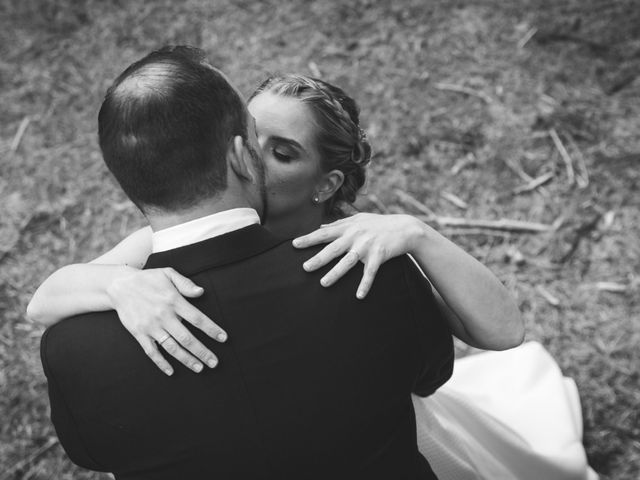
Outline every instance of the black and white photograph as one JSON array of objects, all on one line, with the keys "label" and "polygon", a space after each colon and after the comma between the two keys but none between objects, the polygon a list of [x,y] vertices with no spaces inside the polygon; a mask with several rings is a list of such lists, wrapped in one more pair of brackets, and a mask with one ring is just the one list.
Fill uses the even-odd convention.
[{"label": "black and white photograph", "polygon": [[0,480],[640,480],[640,3],[636,0],[299,0],[0,0]]}]

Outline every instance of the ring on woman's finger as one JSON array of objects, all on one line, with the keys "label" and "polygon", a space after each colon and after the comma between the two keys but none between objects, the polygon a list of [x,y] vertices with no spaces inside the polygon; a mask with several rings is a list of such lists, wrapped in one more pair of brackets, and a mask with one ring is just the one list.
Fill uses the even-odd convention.
[{"label": "ring on woman's finger", "polygon": [[171,338],[171,335],[167,333],[163,336],[163,338],[159,340],[157,340],[158,345],[159,344],[161,344],[170,338]]},{"label": "ring on woman's finger", "polygon": [[355,261],[358,262],[356,261],[360,260],[360,256],[358,252],[357,251],[352,249],[347,252],[347,254],[352,254],[350,255],[355,256]]}]

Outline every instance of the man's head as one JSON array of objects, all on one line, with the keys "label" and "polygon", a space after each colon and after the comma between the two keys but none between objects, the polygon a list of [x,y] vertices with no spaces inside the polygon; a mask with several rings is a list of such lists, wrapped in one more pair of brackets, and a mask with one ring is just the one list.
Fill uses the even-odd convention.
[{"label": "man's head", "polygon": [[[131,65],[116,79],[108,90],[99,113],[99,139],[105,162],[129,198],[147,215],[184,212],[204,202],[218,198],[227,190],[230,176],[227,166],[232,165],[234,180],[244,189],[261,190],[263,181],[253,121],[241,96],[220,71],[208,64],[203,51],[193,47],[177,46],[163,48],[148,55]],[[259,194],[248,200],[250,205],[260,198]],[[251,205],[261,210],[262,205]]]}]

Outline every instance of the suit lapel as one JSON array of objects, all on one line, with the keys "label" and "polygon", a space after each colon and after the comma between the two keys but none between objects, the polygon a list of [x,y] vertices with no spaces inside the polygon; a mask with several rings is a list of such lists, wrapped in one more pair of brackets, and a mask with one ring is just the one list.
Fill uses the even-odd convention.
[{"label": "suit lapel", "polygon": [[238,230],[190,245],[158,253],[152,254],[143,268],[146,269],[166,267],[172,267],[185,275],[191,275],[207,269],[236,262],[264,252],[287,240],[282,239],[273,235],[260,225],[252,225]]}]

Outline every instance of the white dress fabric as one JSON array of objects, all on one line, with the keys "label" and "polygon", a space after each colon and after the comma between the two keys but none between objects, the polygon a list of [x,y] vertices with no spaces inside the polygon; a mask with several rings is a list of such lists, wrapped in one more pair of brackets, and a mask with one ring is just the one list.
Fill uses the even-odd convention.
[{"label": "white dress fabric", "polygon": [[426,398],[413,396],[416,419],[419,449],[427,459],[440,480],[596,480],[599,476],[588,466],[582,442],[582,422],[580,402],[576,385],[572,379],[563,376],[558,366],[543,346],[536,342],[529,342],[516,348],[501,352],[485,352],[456,360],[452,378],[434,394]]}]

